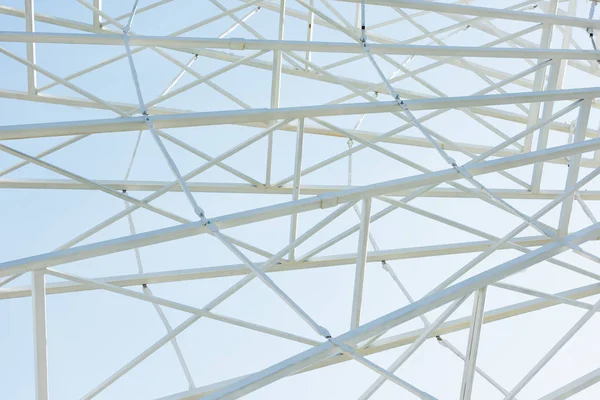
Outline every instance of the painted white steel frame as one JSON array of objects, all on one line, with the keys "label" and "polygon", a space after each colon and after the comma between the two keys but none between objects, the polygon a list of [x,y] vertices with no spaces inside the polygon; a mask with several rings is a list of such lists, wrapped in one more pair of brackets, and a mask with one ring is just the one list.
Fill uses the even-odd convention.
[{"label": "painted white steel frame", "polygon": [[[95,397],[167,343],[171,343],[189,387],[164,399],[236,399],[286,377],[353,359],[379,376],[357,399],[371,398],[387,380],[422,399],[435,399],[428,388],[418,388],[395,373],[425,341],[434,339],[462,360],[463,368],[459,391],[448,398],[472,399],[475,380],[484,378],[507,399],[513,399],[600,309],[600,304],[580,300],[600,293],[599,283],[554,293],[504,282],[505,278],[545,262],[600,282],[600,274],[554,256],[567,251],[598,264],[600,257],[581,245],[600,239],[600,227],[592,210],[600,191],[587,186],[600,174],[600,130],[590,127],[590,120],[598,120],[600,88],[589,82],[598,82],[600,57],[592,35],[600,26],[593,12],[583,15],[572,0],[564,11],[559,0],[527,1],[502,8],[483,7],[469,1],[447,2],[416,0],[243,0],[230,9],[221,0],[208,0],[218,13],[165,36],[138,34],[133,30],[136,15],[174,7],[174,0],[155,1],[140,8],[134,0],[130,12],[112,17],[101,0],[76,0],[91,13],[91,20],[79,21],[36,13],[34,0],[24,0],[23,10],[0,5],[0,14],[24,20],[24,31],[0,31],[0,42],[23,44],[25,57],[0,47],[4,61],[18,62],[26,71],[25,92],[0,88],[0,98],[113,112],[116,117],[0,126],[0,141],[40,140],[65,136],[60,143],[33,155],[1,142],[0,151],[22,160],[0,171],[0,190],[76,190],[97,191],[124,200],[124,209],[49,252],[0,262],[0,301],[32,297],[35,397],[40,400],[49,398],[46,295],[103,290],[152,304],[167,333],[84,395],[83,400]],[[309,346],[306,350],[257,372],[198,388],[176,336],[203,317]],[[581,319],[511,388],[505,388],[477,365],[478,350],[486,343],[482,325],[559,305],[586,310]],[[347,331],[333,335],[273,280],[274,272],[354,267],[354,282]],[[44,159],[89,136],[133,132],[139,133],[126,176],[121,180],[92,180]],[[256,277],[311,328],[319,340],[212,312],[214,308],[233,295]],[[214,236],[241,264],[144,272],[140,248],[203,234]],[[387,215],[398,208],[483,239],[475,241],[380,249],[371,225],[387,223]],[[509,233],[482,230],[457,221],[409,203],[424,198],[481,200],[496,211],[523,221]],[[36,62],[36,44],[118,46],[122,53],[62,78]],[[436,262],[445,256],[476,253],[471,262],[432,281],[434,289],[416,301],[389,261],[430,257]],[[373,263],[381,263],[409,304],[366,322],[361,316],[366,282]],[[241,276],[240,280],[202,308],[156,296],[147,285]],[[73,82],[125,58],[128,62],[125,74],[135,84],[137,104],[105,100]],[[177,129],[223,125],[233,129],[260,129],[253,136],[215,156],[176,138]],[[130,250],[135,251],[138,273],[88,278],[59,270],[63,264]],[[269,108],[255,107],[215,80],[241,68],[270,71]],[[148,49],[177,68],[177,74],[155,99],[144,99],[134,56]],[[291,221],[284,231],[288,244],[274,253],[225,233],[227,229],[282,217]],[[194,192],[240,195],[273,195],[271,205],[208,218]],[[142,135],[150,135],[172,173],[172,181],[128,179]],[[382,181],[375,172],[368,183],[352,186],[353,154],[366,149],[411,171],[396,179]],[[188,92],[202,84],[241,108],[203,111],[164,107],[160,104]],[[312,92],[310,105],[281,107],[284,93],[296,91],[285,84],[289,75],[345,91],[335,100]],[[486,84],[481,90],[448,94],[430,80],[429,71],[443,71],[455,67]],[[231,167],[229,159],[263,139],[267,140],[264,178],[255,178],[241,167]],[[348,140],[348,149],[315,164],[305,165],[308,137]],[[290,176],[275,182],[275,137],[286,132],[296,133]],[[356,210],[358,223],[299,256],[296,249],[351,210]],[[559,388],[549,387],[542,400],[566,399],[600,382],[599,368]],[[431,126],[456,111],[480,127],[461,141]],[[348,158],[348,180],[317,185],[305,183],[304,176],[319,175],[330,164]],[[141,208],[175,222],[173,226],[137,233],[132,213]],[[194,220],[149,203],[169,192],[183,195],[194,212]],[[536,299],[487,310],[488,287],[530,295]],[[204,162],[184,175],[164,141],[199,156]],[[130,235],[79,244],[126,216]],[[466,278],[466,274],[488,256],[506,250],[519,252],[518,256]],[[9,175],[30,164],[61,175],[63,179],[18,179]],[[190,180],[215,166],[243,181],[203,182]],[[365,356],[407,345],[403,353],[385,369]],[[449,165],[445,170],[407,158],[405,149],[419,149]],[[252,24],[261,9],[278,29],[275,37],[264,37]],[[320,254],[356,233],[355,254]],[[545,186],[550,166],[567,170],[562,190]],[[527,215],[507,201],[549,200],[538,212]],[[228,21],[227,29],[207,38],[188,34],[223,19]],[[306,230],[300,229],[303,213],[331,208],[328,214]],[[461,39],[475,30],[495,39],[480,46],[461,45]],[[463,352],[441,335],[468,329],[468,340]],[[201,58],[217,60],[225,65],[203,76],[194,67]],[[167,307],[192,314],[185,322],[173,327],[162,308]],[[424,323],[421,329],[385,336],[388,331],[418,317]],[[360,126],[370,117],[392,118],[395,127],[387,131],[371,123],[366,131]],[[305,24],[305,40],[287,40],[291,20]],[[456,22],[428,30],[419,18],[438,16]],[[450,319],[467,298],[474,299],[470,317]],[[592,223],[573,232],[575,204]],[[564,75],[576,70],[590,79],[567,87]],[[398,22],[419,30],[418,36],[397,38]],[[58,85],[73,90],[79,98],[47,94]],[[555,226],[538,220],[554,208],[560,211]],[[495,60],[514,63],[516,73],[488,66]],[[389,11],[390,19],[374,24],[369,15]],[[520,21],[511,32],[498,28],[499,21]],[[31,274],[31,286],[14,285],[13,280]],[[421,92],[404,88],[404,79],[419,83]],[[426,313],[444,307],[442,313],[430,323]],[[529,226],[540,233],[536,236],[517,236]],[[487,132],[494,134],[493,145],[478,140]],[[53,82],[40,87],[37,76],[47,77]],[[529,167],[530,180],[515,172]],[[483,183],[488,176],[498,180],[492,187]],[[46,274],[63,280],[46,284]],[[539,43],[527,39],[540,30]],[[517,134],[503,123],[520,125]],[[337,61],[322,63],[321,53]],[[336,31],[336,41],[327,40],[330,31]],[[412,59],[424,61],[411,70]],[[189,74],[192,81],[182,85],[180,81]],[[131,193],[151,192],[141,199]],[[47,33],[44,23],[58,28]],[[339,67],[354,69],[354,77]],[[130,289],[142,284],[142,292]]]}]

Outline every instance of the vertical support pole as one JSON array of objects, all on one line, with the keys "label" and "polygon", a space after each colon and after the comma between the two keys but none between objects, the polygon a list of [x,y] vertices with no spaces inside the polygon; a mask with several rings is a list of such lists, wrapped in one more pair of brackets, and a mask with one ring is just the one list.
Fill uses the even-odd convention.
[{"label": "vertical support pole", "polygon": [[[35,32],[35,23],[34,0],[25,0],[25,16],[26,32]],[[27,67],[27,74],[28,92],[31,96],[36,94],[36,75],[37,73],[35,69],[31,67]],[[33,64],[36,62],[35,57],[35,43],[31,41],[26,43],[26,51],[27,61]]]},{"label": "vertical support pole", "polygon": [[[282,69],[282,52],[276,49],[273,53],[273,67],[272,74],[271,97],[270,108],[278,108],[280,99],[280,88]],[[266,185],[270,186],[271,176],[272,152],[273,148],[273,133],[269,133],[268,140],[267,168],[266,173]],[[280,0],[279,30],[278,35],[278,40],[283,40],[284,36],[284,28],[286,4],[286,0]]]},{"label": "vertical support pole", "polygon": [[[98,29],[102,29],[102,26],[101,15],[95,11],[93,13],[93,24],[94,28]],[[96,9],[101,10],[102,8],[102,0],[93,0],[93,4]]]},{"label": "vertical support pole", "polygon": [[[304,130],[304,118],[300,118],[298,121],[297,134],[295,158],[294,173],[292,200],[294,201],[298,200],[300,193],[300,184],[302,161],[303,142]],[[290,244],[296,240],[297,233],[298,213],[294,213],[291,215],[290,228],[290,236],[289,240]],[[289,253],[289,260],[295,260],[295,247],[292,247]]]},{"label": "vertical support pole", "polygon": [[[551,42],[553,30],[553,25],[545,23],[542,29],[542,33],[540,43],[540,48],[549,48]],[[546,68],[544,67],[537,71],[534,77],[533,91],[542,91],[544,83],[544,78],[546,74]],[[539,118],[540,103],[532,103],[530,106],[528,118],[528,127],[537,123]],[[532,148],[533,134],[530,134],[525,138],[523,152],[530,152]],[[558,7],[558,0],[550,0],[548,14],[556,14]]]},{"label": "vertical support pole", "polygon": [[[572,36],[572,26],[565,26],[564,28],[563,39],[561,45],[561,49],[569,49]],[[564,81],[565,71],[568,64],[568,60],[562,60],[561,65],[560,71],[558,79],[558,83],[557,87],[560,88],[562,87],[562,82]],[[577,0],[569,0],[568,12],[568,16],[573,17],[576,15],[577,4]]]},{"label": "vertical support pole", "polygon": [[[592,102],[591,98],[583,101],[580,107],[575,134],[574,143],[579,142],[585,139],[590,113]],[[558,235],[562,236],[567,235],[575,193],[572,193],[563,201],[559,221]],[[576,183],[579,173],[582,155],[581,153],[572,156],[570,163],[565,185],[565,190],[572,187]]]},{"label": "vertical support pole", "polygon": [[470,400],[471,398],[474,377],[476,366],[476,361],[478,350],[484,311],[485,299],[487,287],[483,287],[474,293],[474,299],[472,319],[469,334],[465,363],[462,382],[460,400]]},{"label": "vertical support pole", "polygon": [[360,323],[360,317],[362,302],[364,279],[364,275],[367,257],[370,222],[371,206],[372,198],[365,198],[362,202],[362,206],[360,226],[357,253],[357,257],[354,288],[351,321],[351,329],[357,328]]},{"label": "vertical support pole", "polygon": [[47,352],[46,333],[46,301],[45,278],[45,270],[37,270],[32,272],[32,294],[33,316],[33,326],[35,366],[35,400],[48,400]]},{"label": "vertical support pole", "polygon": [[[561,64],[560,60],[553,60],[550,67],[550,72],[548,78],[548,85],[546,90],[556,90]],[[532,180],[531,191],[534,193],[539,193],[541,184],[541,181],[544,163],[540,162],[534,165]],[[550,129],[550,123],[549,123],[540,128],[536,151],[546,149],[548,141],[548,137]],[[554,101],[549,101],[544,103],[542,118],[543,120],[551,117],[553,113]]]},{"label": "vertical support pole", "polygon": [[[600,150],[596,150],[594,153],[594,159],[598,164],[599,167],[600,165]],[[597,129],[600,133],[600,124],[599,122]]]},{"label": "vertical support pole", "polygon": [[[308,42],[312,41],[314,26],[314,14],[312,10],[312,7],[314,7],[314,0],[310,0],[310,4],[311,8],[308,12],[308,21],[307,40]],[[311,54],[310,50],[306,50],[306,59],[309,63],[311,60]],[[310,68],[307,64],[305,68],[308,71]]]}]

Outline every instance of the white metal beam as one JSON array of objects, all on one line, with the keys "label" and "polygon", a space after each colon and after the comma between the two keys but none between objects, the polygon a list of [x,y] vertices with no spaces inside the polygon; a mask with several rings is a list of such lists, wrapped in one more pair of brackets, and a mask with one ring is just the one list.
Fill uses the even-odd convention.
[{"label": "white metal beam", "polygon": [[48,372],[47,349],[46,326],[46,300],[45,277],[45,270],[32,271],[32,293],[33,315],[33,328],[35,365],[34,369],[35,373],[35,400],[48,400]]},{"label": "white metal beam", "polygon": [[[445,309],[442,313],[434,322],[427,326],[425,326],[420,334],[410,345],[387,369],[389,372],[393,373],[403,365],[419,348],[431,335],[435,330],[439,328],[460,305],[466,300],[466,296],[457,299]],[[372,396],[382,385],[386,380],[380,377],[371,384],[359,398],[359,400],[366,400]]]},{"label": "white metal beam", "polygon": [[[484,324],[539,310],[559,304],[560,302],[542,299],[536,299],[488,311],[484,315]],[[394,348],[411,344],[421,336],[427,328],[416,330],[397,335],[379,341],[365,349],[359,349],[360,354],[365,355],[374,354]],[[229,380],[220,382],[163,398],[160,400],[185,399],[194,399],[223,387],[244,377],[238,377]],[[464,317],[444,323],[436,329],[429,332],[424,338],[430,338],[452,332],[468,329],[471,322],[471,317]],[[556,294],[570,298],[582,298],[595,295],[600,293],[600,284],[594,284]],[[348,361],[350,357],[343,354],[339,354],[322,362],[313,365],[300,373]],[[181,331],[183,327],[177,327],[177,331]],[[164,344],[167,338],[159,342]],[[190,323],[181,324],[187,327]]]},{"label": "white metal beam", "polygon": [[[255,50],[264,51],[304,52],[308,51],[317,52],[357,54],[364,52],[361,44],[338,42],[296,41],[232,38],[226,39],[135,35],[130,38],[131,46],[156,46],[177,49],[223,49],[251,51]],[[600,57],[600,51],[587,50],[524,48],[490,48],[458,46],[440,46],[385,44],[370,44],[372,54],[407,55],[417,55],[437,57],[457,56],[462,57],[513,58],[583,60],[594,60]],[[43,33],[39,32],[26,33],[22,32],[0,32],[0,41],[11,42],[57,43],[70,44],[111,45],[122,45],[122,35],[114,34]],[[600,21],[596,20],[591,22],[586,21],[586,25],[592,25],[600,29]]]},{"label": "white metal beam", "polygon": [[[301,188],[300,187],[302,160],[304,136],[304,119],[300,119],[298,122],[298,129],[296,143],[294,169],[294,179],[292,189],[292,200],[295,201],[299,199],[300,192]],[[290,236],[289,242],[291,243],[296,240],[298,220],[298,213],[291,214],[290,225]],[[289,252],[289,260],[295,260],[295,247]]]},{"label": "white metal beam", "polygon": [[[284,186],[258,187],[250,184],[225,182],[221,183],[197,182],[188,182],[188,187],[191,192],[213,193],[289,195],[293,193],[293,186]],[[40,189],[63,190],[91,190],[89,186],[75,181],[59,179],[0,179],[0,189]],[[166,181],[147,181],[95,180],[96,183],[114,190],[133,192],[137,191],[146,192],[154,192],[162,189],[171,183]],[[524,189],[491,188],[491,193],[505,199],[536,200],[551,200],[562,194],[563,190],[543,190],[538,193],[533,193]],[[478,198],[480,194],[474,191],[467,192],[451,188],[434,188],[418,196],[426,198]],[[317,195],[347,189],[347,185],[314,185],[302,184],[301,191],[303,195]],[[579,194],[584,201],[600,201],[600,190],[585,190]],[[390,196],[398,196],[403,197],[411,194],[412,190],[399,190],[386,194]],[[171,192],[179,192],[182,188],[175,186],[171,186],[166,191]],[[598,164],[582,163],[582,167],[596,168]]]},{"label": "white metal beam", "polygon": [[[581,18],[529,12],[506,10],[500,9],[457,4],[426,1],[420,0],[364,0],[368,4],[396,7],[444,13],[511,20],[569,26],[583,28],[592,27],[597,29],[596,25],[599,21],[591,21],[585,18]],[[363,0],[341,0],[341,1],[357,3]]]},{"label": "white metal beam", "polygon": [[[425,297],[408,306],[404,307],[336,337],[337,340],[348,345],[352,345],[405,322],[419,315],[429,311],[485,286],[538,263],[567,249],[564,245],[555,241],[532,252],[516,258],[434,294]],[[312,365],[319,361],[331,356],[335,353],[336,347],[330,342],[326,342],[269,367],[234,382],[206,396],[204,400],[233,400],[267,385]],[[600,237],[600,226],[596,224],[568,236],[565,240],[575,245]]]},{"label": "white metal beam", "polygon": [[476,363],[483,320],[485,299],[486,295],[486,286],[474,292],[474,302],[473,306],[472,319],[467,346],[466,356],[461,387],[460,400],[470,400],[472,394],[473,382],[475,374]]},{"label": "white metal beam", "polygon": [[[550,67],[550,72],[548,76],[548,84],[546,90],[556,90],[560,68],[560,61],[554,59]],[[543,169],[543,163],[538,163],[534,165],[531,188],[534,193],[539,192],[540,188]],[[540,128],[536,150],[541,150],[547,147],[549,133],[551,127],[547,124]],[[544,120],[550,117],[553,113],[554,101],[544,102],[542,118]],[[530,121],[532,126],[537,120],[537,114],[533,115],[530,112]],[[530,134],[528,138],[533,137]],[[531,150],[526,148],[525,150]]]},{"label": "white metal beam", "polygon": [[352,330],[360,325],[360,316],[362,307],[362,303],[364,280],[365,270],[367,259],[370,223],[371,211],[371,198],[365,198],[362,202],[361,217],[357,250],[357,258],[356,263],[354,285],[352,306],[350,326]]},{"label": "white metal beam", "polygon": [[600,301],[597,301],[590,310],[585,313],[569,330],[536,364],[514,387],[505,398],[505,400],[512,400],[539,372],[566,344],[600,309]]},{"label": "white metal beam", "polygon": [[[184,127],[263,122],[293,118],[313,118],[317,117],[396,112],[400,109],[395,101],[312,106],[269,109],[235,110],[212,112],[186,113],[171,115],[158,115],[153,117],[154,128],[161,129]],[[512,93],[508,94],[407,100],[403,103],[413,111],[500,105],[546,101],[578,100],[580,99],[600,97],[600,88],[587,88],[555,91]],[[0,140],[84,134],[147,130],[144,117],[125,117],[116,119],[107,119],[61,122],[27,125],[0,126]]]},{"label": "white metal beam", "polygon": [[600,382],[600,367],[583,376],[569,383],[546,395],[538,400],[565,400],[595,384]]},{"label": "white metal beam", "polygon": [[[118,286],[138,286],[146,284],[155,284],[245,275],[248,269],[242,264],[234,264],[200,268],[194,268],[148,273],[97,278],[96,280]],[[493,245],[494,241],[482,240],[484,241],[465,242],[450,244],[371,251],[367,253],[367,263],[381,262],[387,260],[397,260],[481,252]],[[355,265],[357,260],[357,253],[351,253],[314,257],[308,260],[282,263],[272,267],[269,272],[291,271],[336,266]],[[59,294],[91,290],[91,288],[67,283],[49,283],[46,287],[47,294]],[[0,289],[0,300],[31,296],[31,287],[12,287]],[[516,245],[526,247],[537,247],[549,243],[551,239],[544,236],[514,238],[513,242]],[[514,247],[507,243],[500,248],[507,249]],[[598,275],[590,274],[592,278]]]},{"label": "white metal beam", "polygon": [[[103,28],[102,27],[102,18],[100,14],[94,11],[93,14],[93,24],[94,28],[99,29]],[[93,0],[93,4],[94,8],[99,9],[103,8],[102,7],[102,0]]]},{"label": "white metal beam", "polygon": [[[587,128],[590,115],[591,104],[591,100],[585,100],[580,107],[580,111],[578,116],[575,136],[574,141],[578,142],[584,141],[585,131]],[[564,200],[561,210],[559,221],[558,233],[563,236],[567,234],[575,195],[574,193]],[[580,169],[582,154],[572,155],[570,159],[569,168],[565,184],[565,187],[570,187],[577,181]]]},{"label": "white metal beam", "polygon": [[[85,32],[91,32],[93,33],[97,31],[92,24],[86,24],[78,21],[35,13],[34,17],[36,21],[67,28]],[[26,11],[7,6],[0,5],[0,14],[18,17],[22,18],[26,18]]]},{"label": "white metal beam", "polygon": [[[377,196],[400,190],[421,187],[461,179],[462,175],[453,168],[443,170],[341,191],[328,193],[295,201],[214,218],[210,220],[221,229],[237,226],[315,209],[333,207],[339,204],[355,201],[368,197]],[[150,245],[208,232],[208,228],[201,222],[192,222],[177,226],[114,239],[11,261],[0,263],[0,276],[7,276],[23,272],[108,254],[138,247]],[[464,170],[474,176],[579,153],[600,149],[600,138],[585,141],[534,152],[464,166]]]},{"label": "white metal beam", "polygon": [[[26,31],[30,33],[35,31],[34,4],[34,0],[25,0],[25,15]],[[28,94],[36,94],[36,71],[31,67],[27,67],[27,78]],[[35,53],[35,43],[31,42],[27,42],[26,47],[26,53],[27,61],[35,65],[36,60]]]}]

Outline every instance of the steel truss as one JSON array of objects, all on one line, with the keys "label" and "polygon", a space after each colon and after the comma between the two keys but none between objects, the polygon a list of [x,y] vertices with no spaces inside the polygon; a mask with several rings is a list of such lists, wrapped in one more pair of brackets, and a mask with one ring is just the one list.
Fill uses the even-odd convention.
[{"label": "steel truss", "polygon": [[[24,104],[38,109],[42,118],[6,115],[0,127],[0,190],[8,200],[1,208],[6,221],[22,221],[27,230],[57,235],[38,245],[28,236],[2,236],[9,255],[0,264],[0,305],[31,301],[33,363],[30,392],[39,400],[68,397],[51,380],[62,372],[53,372],[53,298],[79,295],[85,307],[99,307],[93,294],[112,293],[119,300],[151,305],[164,331],[152,330],[150,345],[134,346],[134,355],[75,397],[80,398],[131,398],[140,385],[126,379],[143,364],[157,373],[146,378],[153,390],[142,395],[165,399],[236,399],[255,392],[258,398],[381,398],[462,399],[480,398],[525,399],[598,398],[599,364],[573,344],[598,320],[600,285],[597,250],[600,159],[600,80],[600,55],[593,36],[600,26],[594,15],[597,0],[535,0],[498,2],[406,0],[208,0],[196,5],[194,23],[182,25],[188,7],[179,0],[135,1],[125,6],[101,0],[72,2],[82,18],[64,17],[60,5],[38,13],[34,0],[25,0],[21,8],[0,5],[0,21],[23,23],[24,28],[0,31],[0,63],[24,81],[20,89],[0,88],[0,98],[16,115]],[[200,324],[197,332],[234,328],[265,339],[264,359],[227,353],[228,339],[185,345],[180,338]],[[40,208],[63,198],[63,192],[94,200],[94,205],[78,204],[88,218],[82,224],[60,223],[52,211],[32,222],[17,196],[35,196]],[[490,337],[510,336],[519,323],[549,311],[554,314],[533,333],[524,328],[519,335],[523,342],[547,335],[537,348],[519,347],[517,358],[503,360],[515,343],[490,342]],[[109,165],[120,156],[99,145],[102,164],[92,174],[76,162],[94,156],[94,143],[115,139],[124,150],[125,177],[116,179]],[[151,386],[163,366],[151,357],[168,344],[181,371],[181,382]],[[204,305],[178,299],[174,284],[202,285],[225,288]],[[100,49],[113,56],[63,70],[47,58],[54,45],[80,62]],[[324,270],[337,273],[334,287],[320,291],[310,286]],[[314,296],[325,308],[340,298],[347,307],[328,316],[309,304]],[[213,364],[223,379],[208,379],[198,371],[198,363]],[[204,347],[220,347],[218,360],[195,360]],[[561,369],[559,351],[569,351],[580,367]],[[326,388],[336,374],[344,375],[346,391]],[[174,265],[154,265],[151,255],[158,251]],[[102,86],[114,80],[121,88],[107,97]],[[156,34],[158,22],[177,27],[168,34]],[[11,252],[12,247],[31,240],[32,250]],[[426,365],[440,365],[448,376],[432,374]],[[107,349],[112,341],[137,340],[134,333],[130,338],[102,338]],[[112,256],[134,254],[114,268]],[[82,370],[65,373],[94,376],[81,359]],[[270,294],[280,308],[272,312],[266,299]],[[314,391],[293,397],[301,384]],[[244,304],[223,309],[222,303],[234,303],[239,297]],[[262,295],[242,296],[256,286]],[[150,56],[169,68],[149,65]],[[188,315],[183,319],[174,317],[173,310]],[[200,320],[218,321],[204,327]]]}]

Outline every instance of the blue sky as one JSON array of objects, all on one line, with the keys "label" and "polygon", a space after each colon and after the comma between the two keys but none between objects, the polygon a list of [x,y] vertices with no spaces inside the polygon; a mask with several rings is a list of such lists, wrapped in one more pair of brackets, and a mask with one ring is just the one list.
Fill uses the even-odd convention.
[{"label": "blue sky", "polygon": [[[162,336],[166,332],[151,304],[100,291],[47,296],[50,397],[54,399],[78,399]],[[51,251],[124,208],[122,200],[94,191],[3,190],[0,199],[0,262]],[[309,348],[304,345],[203,319],[177,336],[197,386],[251,373]],[[485,325],[477,364],[507,388],[511,388],[584,312],[558,305],[547,310]],[[353,265],[271,274],[277,284],[335,336],[348,330],[354,275]],[[31,301],[26,298],[0,300],[0,399],[33,399],[33,365]],[[44,159],[91,179],[123,179],[135,144],[137,132],[92,135]],[[248,396],[252,399],[356,398],[377,376],[357,363],[348,363],[291,377]],[[100,394],[97,399],[150,399],[186,390],[188,385],[169,343]],[[481,240],[472,235],[399,209],[371,227],[380,248],[389,249]],[[203,235],[141,249],[144,271],[151,272],[237,264],[237,259],[212,237]],[[444,400],[458,397],[463,362],[430,339],[396,374]],[[262,283],[254,281],[214,311],[313,338],[320,339]],[[600,322],[593,318],[556,358],[523,391],[519,398],[535,398],[597,367],[598,349],[593,345]],[[410,203],[502,237],[521,221],[476,199],[421,199]],[[389,261],[415,299],[420,298],[452,272],[473,259],[475,253]],[[0,98],[0,125],[113,118],[113,112]],[[135,17],[133,30],[139,34],[164,35],[219,12],[206,1],[177,0],[167,5]],[[61,77],[125,51],[120,47],[52,45],[37,45],[37,63]],[[136,104],[137,100],[126,59],[72,81],[102,99]],[[260,131],[256,128],[230,125],[172,129],[168,133],[214,157]],[[363,317],[366,322],[407,304],[406,300],[377,262],[367,267]],[[255,108],[269,106],[271,72],[242,66],[213,80]],[[240,278],[230,277],[150,286],[156,295],[201,308]],[[283,75],[281,106],[322,104],[348,94],[341,86]],[[415,170],[367,149],[353,156],[353,183],[361,185],[417,174]],[[454,109],[426,125],[454,140],[492,146],[500,141],[493,133]],[[287,201],[291,196],[195,193],[194,197],[211,217]],[[177,73],[179,69],[148,49],[134,56],[145,101],[155,98]],[[509,280],[550,293],[594,282],[545,262]],[[59,270],[93,278],[136,273],[133,250],[60,266]],[[288,217],[231,229],[226,233],[274,253],[288,243]],[[173,177],[149,133],[143,133],[130,180],[173,181]],[[204,84],[164,102],[161,106],[204,112],[240,108]],[[487,86],[484,81],[454,66],[426,72],[423,77],[450,96],[467,95]],[[345,139],[306,134],[303,165],[308,166],[348,149]],[[274,137],[274,182],[293,173],[295,133],[280,130]],[[265,138],[226,161],[256,179],[264,181],[266,142]],[[38,1],[35,11],[69,19],[91,22],[91,12],[74,1]],[[26,68],[2,56],[0,82],[2,90],[26,91]],[[303,184],[345,185],[348,176],[345,158],[301,180]],[[433,150],[391,144],[386,147],[435,171],[448,166]],[[359,221],[351,210],[299,248],[300,255]],[[181,193],[169,193],[152,203],[193,220],[193,211]],[[277,37],[276,14],[263,9],[248,22],[266,38]],[[138,233],[170,226],[174,222],[142,210],[133,214]],[[33,155],[66,139],[7,140],[2,143]],[[341,75],[377,82],[375,70],[364,60],[333,71]],[[167,142],[166,147],[184,174],[205,161]],[[367,116],[360,129],[381,133],[398,126],[398,120],[390,115]],[[485,306],[490,309],[531,298],[492,287]],[[29,165],[0,179],[59,179],[57,174]],[[85,240],[83,244],[129,235],[125,218]],[[543,188],[563,189],[567,169],[564,165],[549,164]],[[494,39],[489,35],[465,31],[449,39],[449,43],[478,46]],[[472,276],[520,254],[509,249],[492,255],[466,276]],[[503,71],[516,72],[529,66],[522,60],[473,60]],[[597,86],[597,79],[569,68],[564,87]],[[240,179],[214,167],[193,181],[240,183]],[[232,21],[224,19],[187,35],[213,38],[231,26]],[[419,34],[409,23],[402,23],[379,32],[396,40]],[[326,250],[322,256],[356,252],[357,233]],[[287,17],[285,38],[305,40],[306,24]],[[332,210],[317,210],[300,215],[299,229],[302,233]],[[473,398],[503,398],[488,383],[477,377]],[[224,62],[201,56],[194,67],[202,75],[224,66]],[[114,16],[130,11],[131,3],[104,0],[105,11]],[[1,30],[20,31],[25,27],[21,19],[0,14]],[[347,41],[345,36],[317,26],[314,40]],[[511,204],[531,215],[547,202],[512,200]],[[373,399],[403,396],[407,393],[387,382]],[[400,347],[371,357],[385,367],[404,350]],[[485,118],[511,136],[523,129],[519,124]],[[491,187],[515,188],[515,184],[495,175],[480,180]],[[462,331],[443,336],[464,351],[468,332]],[[571,254],[557,257],[593,271],[594,263]],[[369,24],[390,18],[382,8],[368,7]],[[396,85],[404,90],[432,94],[411,78]],[[388,336],[421,328],[421,320],[413,320],[392,330]],[[572,229],[580,229],[590,223],[575,205]],[[452,22],[443,17],[426,17],[419,22],[431,28]],[[165,308],[170,323],[175,326],[189,315]],[[354,127],[358,116],[327,119],[344,127]],[[472,302],[469,298],[449,319],[470,315]],[[1,43],[3,48],[25,57],[24,44]],[[505,20],[496,25],[512,32],[528,25]],[[321,65],[345,57],[315,54],[312,60]],[[337,8],[352,21],[355,5],[335,3]],[[77,97],[71,90],[57,86],[47,94]],[[1,153],[0,171],[19,160]],[[39,22],[36,29],[41,32],[69,31]],[[510,171],[523,179],[531,177],[531,167]],[[432,62],[417,56],[408,66],[413,69]],[[566,144],[567,135],[555,134],[549,145]],[[30,284],[27,274],[6,286],[16,287]],[[541,220],[556,225],[558,207]],[[498,7],[513,3],[495,0],[477,4]],[[589,400],[600,393],[593,389],[577,398]],[[590,126],[595,129],[600,117],[593,109]],[[588,47],[584,33],[577,31],[574,38]],[[231,37],[252,37],[239,27]],[[38,86],[52,82],[38,73]],[[374,213],[386,206],[377,200],[373,202]],[[22,8],[21,1],[8,1],[5,5]],[[190,55],[169,52],[183,62]],[[507,85],[507,91],[524,91],[522,87]],[[586,5],[579,6],[578,15],[587,15]],[[229,9],[241,2],[222,1]],[[559,121],[571,123],[573,112]],[[432,320],[443,310],[435,310],[428,315]],[[187,74],[178,85],[193,81]],[[526,37],[538,42],[539,32]],[[420,137],[415,128],[405,134]],[[530,228],[522,236],[538,234]],[[389,75],[394,69],[381,63]],[[594,252],[597,243],[584,246]],[[139,199],[151,193],[136,192]],[[559,101],[554,110],[568,105]],[[468,158],[453,154],[462,163]],[[289,7],[301,9],[293,0]],[[270,61],[271,53],[259,59]],[[598,181],[587,188],[598,189]]]}]

